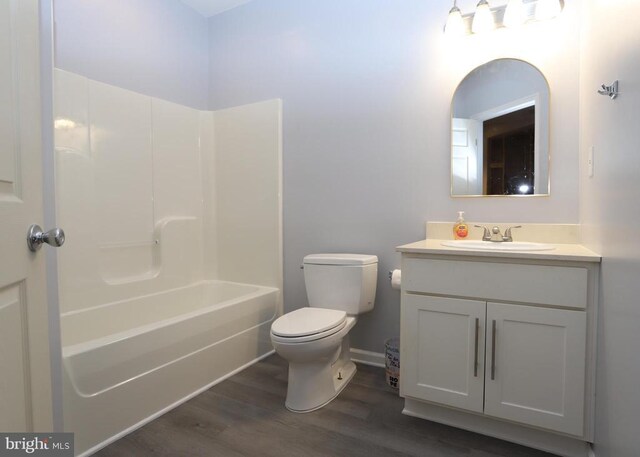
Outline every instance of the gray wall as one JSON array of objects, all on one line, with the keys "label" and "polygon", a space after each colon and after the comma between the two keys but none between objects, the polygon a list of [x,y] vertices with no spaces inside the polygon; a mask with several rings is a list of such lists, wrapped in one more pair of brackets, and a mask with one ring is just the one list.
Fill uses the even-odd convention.
[{"label": "gray wall", "polygon": [[[447,42],[442,31],[450,0],[369,0],[256,0],[207,20],[175,0],[56,0],[57,67],[101,81],[197,108],[219,109],[274,98],[283,98],[284,124],[284,200],[285,308],[289,310],[307,305],[300,263],[305,253],[335,251],[372,253],[381,257],[376,310],[363,317],[353,333],[355,347],[382,352],[384,339],[398,334],[399,294],[388,286],[387,271],[400,265],[394,246],[424,238],[425,220],[454,220],[458,210],[466,210],[469,221],[522,222],[578,222],[578,114],[579,2],[568,2],[562,16],[541,27],[530,26],[517,30],[503,30],[480,37],[467,37],[458,43]],[[550,197],[521,199],[451,199],[450,194],[450,101],[457,85],[474,67],[503,56],[529,60],[547,76],[551,87],[551,117],[560,128],[551,130],[552,177]],[[473,9],[475,0],[458,2],[465,12]]]},{"label": "gray wall", "polygon": [[[607,2],[590,0],[591,10],[584,19],[581,78],[581,164],[581,220],[584,238],[592,248],[603,255],[599,316],[595,454],[599,457],[637,457],[640,453],[638,435],[640,420],[640,239],[639,235],[640,219],[640,152],[637,140],[637,131],[640,121],[640,30],[631,18],[640,17],[640,2],[628,0],[618,1],[613,9]],[[595,92],[601,83],[610,83],[619,77],[622,95],[615,102]],[[595,145],[594,177],[588,178],[586,164],[588,148]]]},{"label": "gray wall", "polygon": [[56,43],[55,50],[56,67],[85,76],[92,79],[199,109],[206,109],[208,105],[208,44],[206,19],[188,7],[176,0],[55,0]]},{"label": "gray wall", "polygon": [[[455,220],[457,210],[466,210],[469,220],[559,222],[578,223],[578,87],[578,27],[576,2],[568,2],[563,17],[550,23],[545,31],[529,27],[519,31],[499,31],[484,37],[469,37],[460,43],[447,43],[442,30],[451,1],[402,0],[342,0],[257,0],[210,19],[211,109],[217,109],[272,98],[282,98],[284,118],[284,195],[285,311],[307,305],[300,262],[307,253],[340,251],[376,254],[380,257],[378,291],[375,309],[360,320],[353,332],[353,347],[382,352],[384,339],[399,334],[399,293],[390,289],[386,271],[400,266],[395,246],[424,238],[425,220]],[[552,115],[563,129],[552,135],[552,150],[557,151],[553,166],[551,197],[522,199],[451,199],[450,194],[450,104],[454,90],[466,74],[480,64],[501,57],[525,58],[548,75],[556,103]],[[460,2],[465,11],[473,8],[472,2]]]}]

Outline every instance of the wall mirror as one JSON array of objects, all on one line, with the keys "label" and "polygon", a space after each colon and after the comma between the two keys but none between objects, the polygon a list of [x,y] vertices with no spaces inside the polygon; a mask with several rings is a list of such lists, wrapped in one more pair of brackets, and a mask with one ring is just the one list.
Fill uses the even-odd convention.
[{"label": "wall mirror", "polygon": [[534,66],[524,61],[513,59],[499,59],[487,63],[471,71],[458,86],[452,101],[451,144],[451,196],[525,196],[549,194],[549,86],[543,74]]}]

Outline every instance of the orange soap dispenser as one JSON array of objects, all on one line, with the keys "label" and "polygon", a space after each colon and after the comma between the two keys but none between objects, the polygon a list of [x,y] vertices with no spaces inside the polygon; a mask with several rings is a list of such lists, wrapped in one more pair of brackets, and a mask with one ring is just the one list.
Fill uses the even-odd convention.
[{"label": "orange soap dispenser", "polygon": [[458,218],[456,222],[453,227],[454,239],[458,240],[465,239],[468,235],[469,231],[468,226],[464,219],[464,211],[458,211]]}]

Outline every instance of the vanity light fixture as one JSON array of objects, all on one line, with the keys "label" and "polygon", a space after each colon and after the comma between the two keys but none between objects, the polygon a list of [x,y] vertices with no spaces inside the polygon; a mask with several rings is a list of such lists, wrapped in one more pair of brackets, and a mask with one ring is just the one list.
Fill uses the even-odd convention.
[{"label": "vanity light fixture", "polygon": [[457,6],[457,0],[454,0],[453,6],[449,12],[447,22],[445,28],[445,32],[447,36],[459,36],[464,35],[466,31],[464,22],[461,11]]},{"label": "vanity light fixture", "polygon": [[508,0],[507,4],[491,8],[487,0],[479,0],[474,13],[462,14],[455,1],[449,13],[445,32],[448,36],[452,35],[475,34],[486,32],[499,27],[515,28],[526,23],[535,22],[552,19],[561,13],[565,4],[565,0]]},{"label": "vanity light fixture", "polygon": [[477,34],[478,33],[482,33],[490,31],[495,28],[495,21],[487,0],[480,0],[476,7],[476,10],[473,18],[472,27],[472,32]]},{"label": "vanity light fixture", "polygon": [[509,0],[505,10],[504,16],[503,23],[505,27],[515,27],[519,26],[523,24],[525,19],[523,0]]}]

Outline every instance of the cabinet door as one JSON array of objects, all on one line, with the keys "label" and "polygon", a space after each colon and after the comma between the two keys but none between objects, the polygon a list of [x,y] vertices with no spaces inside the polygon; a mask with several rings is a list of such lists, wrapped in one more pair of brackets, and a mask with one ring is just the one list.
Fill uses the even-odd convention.
[{"label": "cabinet door", "polygon": [[488,303],[486,340],[487,358],[485,397],[485,414],[579,436],[583,436],[584,428],[585,353],[586,347],[586,313],[582,311],[573,311],[526,306]]},{"label": "cabinet door", "polygon": [[478,412],[483,411],[484,357],[484,341],[486,302],[434,297],[404,293],[402,300],[401,361],[401,395],[439,403]]}]

